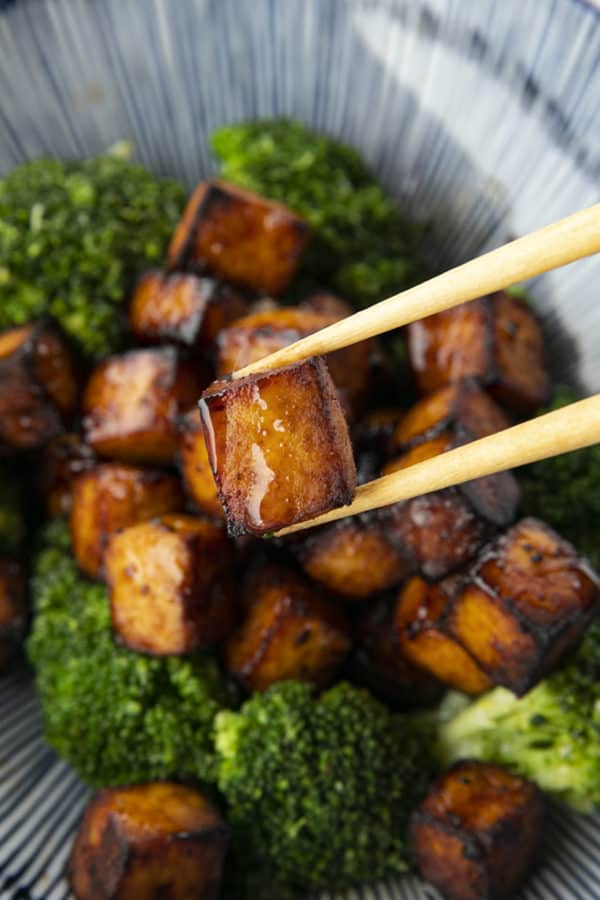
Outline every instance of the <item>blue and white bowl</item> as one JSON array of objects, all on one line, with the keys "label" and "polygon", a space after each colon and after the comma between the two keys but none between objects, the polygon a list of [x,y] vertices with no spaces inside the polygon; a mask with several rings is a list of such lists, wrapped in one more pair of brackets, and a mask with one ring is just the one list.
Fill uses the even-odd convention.
[{"label": "blue and white bowl", "polygon": [[[0,0],[0,173],[41,153],[73,158],[97,154],[124,137],[134,140],[139,159],[155,171],[181,177],[189,186],[214,169],[206,139],[212,129],[224,123],[261,116],[292,115],[357,146],[410,214],[434,220],[432,247],[441,261],[455,262],[597,201],[600,183],[600,8],[584,0]],[[69,894],[63,875],[64,862],[87,791],[42,742],[38,709],[28,675],[22,671],[0,680],[0,900],[64,900]],[[587,391],[600,391],[600,260],[596,257],[535,280],[530,290],[548,326],[550,355],[562,377],[579,378]],[[551,810],[544,865],[521,895],[529,900],[599,900],[600,896],[600,820]],[[433,898],[436,892],[409,878],[396,885],[347,894],[348,898]]]}]

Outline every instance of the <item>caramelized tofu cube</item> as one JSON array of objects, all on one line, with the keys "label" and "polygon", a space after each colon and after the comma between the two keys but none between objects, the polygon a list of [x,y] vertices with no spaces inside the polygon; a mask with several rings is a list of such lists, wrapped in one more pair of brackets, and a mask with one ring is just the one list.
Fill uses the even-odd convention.
[{"label": "caramelized tofu cube", "polygon": [[195,268],[208,271],[223,279],[260,291],[275,295],[284,291],[291,281],[310,238],[310,228],[304,220],[283,205],[266,199],[236,186],[220,181],[205,181],[200,184],[192,196],[171,241],[168,253],[168,261],[171,269],[184,270]]},{"label": "caramelized tofu cube", "polygon": [[7,454],[35,449],[45,444],[63,430],[64,424],[74,412],[77,404],[78,392],[74,360],[65,337],[50,320],[41,319],[29,324],[0,333],[0,453]]},{"label": "caramelized tofu cube", "polygon": [[524,519],[482,552],[469,579],[456,596],[450,622],[452,632],[495,683],[504,685],[517,694],[524,694],[553,667],[561,656],[576,644],[597,609],[600,585],[598,577],[572,547],[549,527],[534,519]]},{"label": "caramelized tofu cube", "polygon": [[520,414],[528,414],[549,400],[551,385],[544,359],[542,331],[536,317],[524,302],[504,292],[500,292],[491,296],[467,303],[411,324],[408,328],[408,344],[410,364],[421,393],[428,393],[469,376],[475,377],[483,383],[498,401]]},{"label": "caramelized tofu cube", "polygon": [[226,827],[218,811],[204,795],[191,787],[167,782],[155,782],[127,787],[103,789],[94,795],[86,810],[74,844],[69,863],[69,877],[75,900],[156,900],[160,897],[171,900],[217,900],[228,836]]},{"label": "caramelized tofu cube", "polygon": [[410,834],[415,859],[423,878],[437,888],[446,900],[511,900],[532,868],[541,840],[544,810],[541,792],[534,784],[497,766],[478,762],[459,762],[438,780],[412,816]]},{"label": "caramelized tofu cube", "polygon": [[401,649],[413,664],[425,669],[441,681],[467,694],[477,695],[492,687],[492,682],[475,660],[453,636],[448,627],[448,614],[452,607],[453,584],[430,585],[420,578],[414,577],[400,590],[395,611],[395,623]]},{"label": "caramelized tofu cube", "polygon": [[198,518],[186,515],[169,515],[125,528],[110,538],[105,556],[105,574],[109,587],[112,622],[115,634],[124,645],[133,650],[157,656],[188,653],[221,640],[234,625],[233,599],[228,567],[231,563],[229,544],[223,528]]},{"label": "caramelized tofu cube", "polygon": [[134,350],[111,357],[100,364],[91,375],[84,394],[84,424],[86,440],[99,455],[126,462],[163,465],[173,462],[177,444],[177,416],[196,403],[207,383],[205,374],[180,359],[176,350],[172,348]]},{"label": "caramelized tofu cube", "polygon": [[219,496],[216,483],[210,463],[200,413],[197,408],[189,411],[179,422],[178,429],[179,433],[178,458],[179,468],[187,494],[199,511],[213,519],[224,520],[225,514]]},{"label": "caramelized tofu cube", "polygon": [[351,502],[355,491],[356,474],[347,425],[332,380],[322,359],[312,358],[300,363],[226,383],[217,383],[203,395],[200,406],[210,459],[231,534],[238,536],[245,533],[263,535]]},{"label": "caramelized tofu cube", "polygon": [[179,481],[175,476],[160,471],[106,463],[98,466],[77,476],[72,482],[72,501],[70,522],[73,553],[82,571],[92,578],[100,577],[108,538],[119,529],[169,513],[180,511],[184,505]]},{"label": "caramelized tofu cube", "polygon": [[329,683],[349,652],[351,644],[349,628],[343,615],[335,605],[319,594],[318,590],[292,571],[284,568],[270,567],[266,578],[254,579],[255,596],[247,606],[245,619],[226,645],[225,657],[228,668],[248,691],[264,691],[275,682],[291,679],[313,683],[322,688]]},{"label": "caramelized tofu cube", "polygon": [[94,452],[77,433],[64,433],[52,440],[44,450],[37,463],[37,483],[48,518],[70,514],[72,495],[72,481],[78,475],[93,468],[97,462]]},{"label": "caramelized tofu cube", "polygon": [[136,285],[129,311],[130,329],[137,339],[145,343],[173,342],[186,346],[207,346],[214,341],[219,331],[232,321],[244,315],[248,308],[248,300],[238,291],[213,279],[199,277],[192,273],[169,273],[158,270],[150,270],[143,275]]},{"label": "caramelized tofu cube", "polygon": [[24,574],[19,564],[13,561],[5,560],[0,560],[0,674],[10,665],[21,646],[25,633],[27,618],[26,581]]}]

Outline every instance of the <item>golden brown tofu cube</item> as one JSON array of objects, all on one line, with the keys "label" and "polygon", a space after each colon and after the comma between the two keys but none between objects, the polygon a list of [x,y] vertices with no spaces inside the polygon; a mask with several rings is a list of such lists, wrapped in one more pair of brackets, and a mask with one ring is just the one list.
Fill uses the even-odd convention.
[{"label": "golden brown tofu cube", "polygon": [[17,562],[6,560],[0,560],[0,674],[10,665],[21,646],[25,633],[27,618],[26,579],[21,567]]},{"label": "golden brown tofu cube", "polygon": [[545,524],[530,518],[521,521],[482,552],[469,579],[456,596],[450,619],[450,629],[496,684],[502,684],[518,694],[523,694],[537,683],[579,639],[597,609],[600,585],[598,577],[570,545]]},{"label": "golden brown tofu cube", "polygon": [[233,593],[230,579],[231,551],[224,528],[190,515],[168,515],[123,529],[109,539],[104,566],[109,590],[113,630],[121,643],[133,650],[159,656],[190,653],[201,646],[206,646],[222,640],[234,625]]},{"label": "golden brown tofu cube", "polygon": [[56,325],[46,319],[40,319],[27,325],[11,329],[0,334],[0,453],[6,454],[26,451],[40,447],[57,435],[77,407],[78,391],[74,360],[66,340]]},{"label": "golden brown tofu cube", "polygon": [[228,835],[226,827],[218,811],[206,797],[193,788],[169,782],[155,782],[127,787],[103,789],[94,795],[86,810],[73,847],[69,863],[69,879],[76,900],[211,900],[218,898]]},{"label": "golden brown tofu cube", "polygon": [[[340,313],[324,314],[308,308],[288,307],[253,314],[240,319],[222,331],[217,338],[218,348],[217,375],[225,375],[263,358],[279,349],[332,324],[341,318]],[[362,408],[368,391],[370,342],[360,342],[328,355],[326,359],[330,374],[339,392],[344,408],[349,414]]]},{"label": "golden brown tofu cube", "polygon": [[109,537],[118,530],[158,516],[182,510],[184,502],[178,478],[160,471],[117,464],[105,463],[77,476],[72,483],[72,501],[70,523],[73,553],[82,571],[93,578],[101,577],[105,550]]},{"label": "golden brown tofu cube", "polygon": [[350,668],[351,679],[367,688],[393,708],[398,710],[432,705],[438,702],[446,687],[423,669],[414,665],[403,653],[394,624],[395,604],[386,597],[371,603],[363,614],[356,621],[354,630],[355,646]]},{"label": "golden brown tofu cube", "polygon": [[97,462],[94,452],[83,440],[79,433],[62,433],[50,442],[44,449],[37,462],[36,471],[37,485],[43,500],[46,514],[49,518],[70,514],[72,494],[72,481],[78,475],[93,468]]},{"label": "golden brown tofu cube", "polygon": [[163,465],[173,461],[177,445],[177,417],[197,402],[207,383],[206,374],[188,363],[182,361],[174,347],[134,350],[109,358],[100,364],[91,375],[84,394],[84,425],[86,441],[99,455],[126,462]]},{"label": "golden brown tofu cube", "polygon": [[253,581],[254,597],[247,607],[244,621],[226,644],[225,659],[228,668],[248,691],[263,691],[275,682],[291,679],[310,682],[322,688],[329,683],[349,652],[351,644],[348,624],[340,610],[331,602],[319,593],[318,589],[293,572],[283,567],[270,567],[266,576]]},{"label": "golden brown tofu cube", "polygon": [[203,395],[200,406],[210,459],[231,533],[263,535],[351,502],[355,491],[356,473],[347,426],[336,391],[324,361],[318,357],[297,364],[225,383],[217,383]]},{"label": "golden brown tofu cube", "polygon": [[512,900],[533,866],[541,842],[544,808],[541,792],[534,784],[495,765],[468,761],[458,763],[444,774],[432,787],[411,818],[410,835],[414,856],[423,878],[437,888],[446,900]]},{"label": "golden brown tofu cube", "polygon": [[388,532],[383,512],[366,515],[343,519],[307,533],[292,542],[296,556],[304,570],[309,576],[329,589],[346,597],[359,599],[372,596],[398,584],[415,570],[414,558]]},{"label": "golden brown tofu cube", "polygon": [[138,340],[147,343],[173,342],[187,346],[211,345],[219,331],[232,321],[244,315],[248,309],[248,300],[238,291],[213,279],[200,277],[192,273],[169,273],[159,270],[150,270],[143,275],[137,284],[130,304],[129,319],[131,330]]},{"label": "golden brown tofu cube", "polygon": [[284,292],[293,277],[310,237],[310,228],[305,221],[286,207],[233,185],[220,181],[205,181],[200,184],[190,199],[183,216],[173,236],[168,253],[168,262],[171,269],[186,270],[195,268],[208,271],[223,279],[274,295]]},{"label": "golden brown tofu cube", "polygon": [[447,620],[452,604],[452,590],[445,585],[427,584],[422,578],[414,577],[400,591],[396,605],[395,622],[400,646],[407,657],[416,665],[425,669],[441,681],[467,694],[477,695],[492,687],[492,682],[478,664],[449,631]]},{"label": "golden brown tofu cube", "polygon": [[219,496],[216,483],[210,463],[199,409],[194,408],[181,418],[178,425],[179,437],[178,452],[177,457],[180,471],[187,494],[199,510],[206,515],[215,519],[224,520],[225,514]]},{"label": "golden brown tofu cube", "polygon": [[419,389],[422,393],[428,393],[469,376],[478,378],[501,403],[521,414],[530,413],[549,400],[551,385],[544,358],[542,332],[536,317],[524,302],[504,292],[500,292],[491,296],[470,302],[411,324],[408,328],[408,346],[410,363]]}]

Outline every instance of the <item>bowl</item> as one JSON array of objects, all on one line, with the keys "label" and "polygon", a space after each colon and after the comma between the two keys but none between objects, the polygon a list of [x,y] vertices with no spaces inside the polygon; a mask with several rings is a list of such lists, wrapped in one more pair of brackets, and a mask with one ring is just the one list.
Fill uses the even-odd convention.
[{"label": "bowl", "polygon": [[[134,140],[138,159],[156,172],[178,176],[189,186],[216,168],[206,141],[211,130],[220,124],[261,116],[290,115],[355,145],[411,216],[433,221],[430,251],[439,267],[459,261],[597,201],[600,182],[600,8],[583,0],[462,0],[252,0],[0,0],[0,173],[41,153],[76,158],[96,154],[123,138]],[[22,669],[0,679],[0,899],[62,900],[70,895],[62,872],[71,839],[88,792],[44,744],[30,674]],[[600,390],[600,258],[580,262],[533,281],[529,290],[544,320],[556,375],[580,382],[585,391]],[[597,900],[600,896],[600,819],[550,808],[545,862],[521,894],[532,900]],[[349,898],[433,898],[436,892],[412,878],[396,884],[347,894]]]}]

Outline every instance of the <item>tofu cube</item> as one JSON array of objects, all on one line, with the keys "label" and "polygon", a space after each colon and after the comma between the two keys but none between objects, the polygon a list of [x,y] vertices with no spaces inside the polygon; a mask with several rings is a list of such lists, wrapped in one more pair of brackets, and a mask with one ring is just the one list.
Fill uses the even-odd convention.
[{"label": "tofu cube", "polygon": [[178,422],[178,447],[177,458],[180,471],[187,495],[200,512],[213,519],[223,521],[226,517],[220,500],[213,472],[211,467],[199,410],[195,408],[184,415]]},{"label": "tofu cube", "polygon": [[455,597],[450,618],[451,631],[494,682],[505,686],[517,694],[523,694],[533,687],[581,637],[598,607],[600,581],[584,559],[579,557],[573,547],[542,522],[530,518],[524,519],[482,551],[469,578]]},{"label": "tofu cube", "polygon": [[544,358],[543,337],[537,317],[524,302],[504,291],[462,305],[411,324],[408,328],[408,345],[410,365],[421,393],[429,393],[469,376],[475,377],[483,383],[497,401],[522,415],[529,414],[549,400],[551,385]]},{"label": "tofu cube", "polygon": [[78,399],[78,388],[74,359],[66,339],[56,325],[46,319],[41,320],[0,333],[0,454],[11,454],[39,448],[61,432],[65,424],[75,411]]},{"label": "tofu cube", "polygon": [[541,792],[534,784],[495,765],[476,762],[459,762],[436,782],[411,818],[410,837],[415,860],[423,878],[434,886],[448,900],[512,900],[532,868],[541,842],[544,808]]},{"label": "tofu cube", "polygon": [[37,487],[42,498],[47,518],[69,515],[71,508],[73,479],[83,472],[88,471],[97,464],[97,459],[92,449],[85,443],[80,435],[74,432],[67,432],[58,436],[47,445],[37,461],[36,474]]},{"label": "tofu cube", "polygon": [[0,674],[7,669],[14,659],[20,648],[25,635],[27,620],[26,582],[25,575],[21,567],[17,562],[9,560],[0,560]]},{"label": "tofu cube", "polygon": [[92,578],[102,577],[104,555],[108,539],[117,530],[162,515],[182,510],[184,502],[178,478],[162,471],[105,463],[79,475],[72,481],[72,499],[70,524],[73,552],[81,570]]},{"label": "tofu cube", "polygon": [[210,459],[231,534],[237,536],[246,533],[263,535],[351,502],[355,492],[356,472],[347,425],[332,381],[322,358],[313,358],[287,367],[233,381],[217,383],[203,395],[200,406]]},{"label": "tofu cube", "polygon": [[169,515],[122,529],[110,538],[105,557],[105,572],[109,590],[113,629],[119,641],[130,649],[156,656],[186,654],[219,641],[227,635],[234,623],[233,592],[230,578],[231,556],[229,543],[224,529],[207,521],[187,515]]},{"label": "tofu cube", "polygon": [[173,236],[168,252],[168,261],[170,269],[207,271],[225,280],[274,295],[283,292],[291,282],[310,237],[310,228],[303,219],[281,204],[266,199],[236,186],[220,181],[205,181],[200,184],[190,199],[183,216]]},{"label": "tofu cube", "polygon": [[187,362],[183,362],[174,347],[134,350],[108,358],[95,369],[88,382],[84,395],[84,427],[86,441],[98,455],[125,462],[164,465],[173,461],[177,445],[177,417],[197,402],[210,377]]},{"label": "tofu cube", "polygon": [[401,649],[410,661],[431,673],[436,678],[462,692],[473,695],[477,695],[492,687],[492,682],[476,661],[454,637],[448,627],[447,618],[452,605],[453,583],[429,584],[419,577],[414,577],[400,590],[395,611],[395,624]]},{"label": "tofu cube", "polygon": [[349,627],[341,611],[315,588],[291,570],[281,567],[270,567],[266,577],[254,578],[255,596],[247,606],[245,619],[226,644],[225,659],[228,669],[248,691],[264,691],[273,683],[290,679],[309,682],[323,688],[330,682],[349,652],[351,645]]},{"label": "tofu cube", "polygon": [[129,310],[129,319],[131,331],[138,340],[144,343],[172,342],[186,346],[210,346],[220,330],[230,322],[244,315],[248,309],[249,301],[237,290],[213,279],[200,277],[192,273],[170,273],[159,270],[150,270],[141,277],[135,288]]},{"label": "tofu cube", "polygon": [[156,900],[160,897],[171,900],[217,900],[228,838],[227,829],[218,811],[205,796],[193,788],[169,782],[154,782],[127,787],[103,789],[93,796],[86,810],[71,853],[68,870],[71,887],[77,900],[96,900],[112,898],[120,900]]}]

